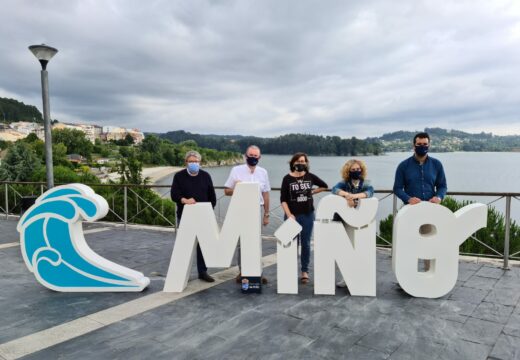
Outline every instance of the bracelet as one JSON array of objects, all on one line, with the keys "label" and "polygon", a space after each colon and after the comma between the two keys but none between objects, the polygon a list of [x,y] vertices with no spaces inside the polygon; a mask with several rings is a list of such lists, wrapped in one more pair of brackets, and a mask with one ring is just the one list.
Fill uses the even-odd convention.
[{"label": "bracelet", "polygon": [[264,217],[268,217],[271,215],[268,213],[264,213]]}]

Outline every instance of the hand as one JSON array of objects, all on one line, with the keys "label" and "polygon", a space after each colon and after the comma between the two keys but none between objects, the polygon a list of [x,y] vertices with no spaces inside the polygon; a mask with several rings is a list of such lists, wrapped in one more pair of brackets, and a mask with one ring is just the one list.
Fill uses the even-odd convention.
[{"label": "hand", "polygon": [[348,206],[351,207],[356,207],[357,205],[357,204],[354,199],[347,199]]},{"label": "hand", "polygon": [[408,204],[413,205],[420,203],[422,201],[418,198],[416,197],[412,197],[408,200]]},{"label": "hand", "polygon": [[352,200],[354,199],[354,195],[350,193],[346,192],[343,195],[344,198],[348,200]]},{"label": "hand", "polygon": [[190,199],[184,199],[184,205],[187,205],[196,204],[196,200],[192,198],[188,198]]},{"label": "hand", "polygon": [[437,204],[441,202],[441,199],[439,197],[435,196],[433,197],[429,200],[429,202]]},{"label": "hand", "polygon": [[263,225],[265,226],[269,224],[269,217],[264,215],[263,218]]},{"label": "hand", "polygon": [[288,219],[291,218],[291,219],[296,220],[294,215],[292,214],[288,215],[286,215]]}]

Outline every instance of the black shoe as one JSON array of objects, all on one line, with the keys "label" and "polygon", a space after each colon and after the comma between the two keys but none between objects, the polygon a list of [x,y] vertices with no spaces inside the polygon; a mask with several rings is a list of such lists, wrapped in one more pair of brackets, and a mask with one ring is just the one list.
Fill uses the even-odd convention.
[{"label": "black shoe", "polygon": [[268,279],[267,278],[262,276],[261,279],[261,283],[264,284],[264,285],[268,283]]},{"label": "black shoe", "polygon": [[212,277],[206,272],[202,272],[201,274],[200,272],[198,278],[202,280],[210,283],[215,281],[216,280]]}]

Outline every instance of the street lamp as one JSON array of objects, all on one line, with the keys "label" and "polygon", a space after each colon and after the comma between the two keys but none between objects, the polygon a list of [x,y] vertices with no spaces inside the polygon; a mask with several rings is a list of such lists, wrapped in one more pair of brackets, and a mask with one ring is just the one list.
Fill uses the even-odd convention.
[{"label": "street lamp", "polygon": [[41,45],[35,45],[29,46],[29,50],[34,54],[41,64],[42,67],[41,74],[43,108],[44,123],[45,145],[46,170],[47,184],[47,188],[51,189],[54,185],[52,151],[52,142],[50,118],[49,92],[48,81],[48,73],[46,69],[47,65],[50,60],[58,51],[58,50],[52,47],[43,44]]}]

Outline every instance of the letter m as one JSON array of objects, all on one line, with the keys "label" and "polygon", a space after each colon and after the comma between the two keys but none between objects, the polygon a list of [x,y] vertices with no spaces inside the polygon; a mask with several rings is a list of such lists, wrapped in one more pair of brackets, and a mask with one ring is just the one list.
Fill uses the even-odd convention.
[{"label": "letter m", "polygon": [[210,203],[200,203],[184,206],[182,217],[178,230],[163,291],[168,292],[181,292],[186,288],[197,243],[199,244],[207,266],[212,267],[230,267],[235,250],[239,240],[241,245],[242,276],[261,276],[261,262],[262,250],[261,246],[260,209],[259,202],[260,192],[258,183],[238,183],[234,190],[221,231],[219,229],[216,218]]}]

